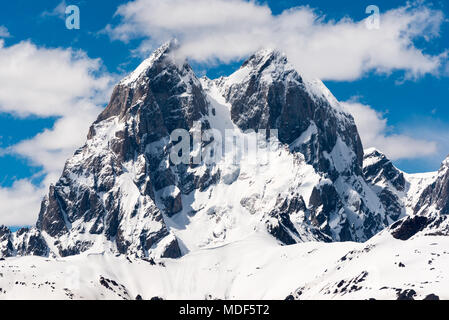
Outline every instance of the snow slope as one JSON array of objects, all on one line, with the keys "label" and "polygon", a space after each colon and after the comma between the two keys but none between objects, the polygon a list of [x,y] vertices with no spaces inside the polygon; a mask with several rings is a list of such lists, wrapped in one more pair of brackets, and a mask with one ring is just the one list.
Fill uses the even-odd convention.
[{"label": "snow slope", "polygon": [[432,293],[442,299],[449,299],[449,239],[445,237],[420,237],[407,241],[394,240],[388,233],[383,233],[364,244],[356,243],[331,243],[311,242],[281,247],[270,237],[254,235],[244,240],[215,248],[203,249],[188,254],[179,259],[163,259],[155,265],[150,261],[99,254],[86,254],[58,259],[49,259],[38,257],[9,258],[0,262],[0,299],[134,299],[139,295],[144,299],[159,297],[165,299],[283,299],[287,298],[306,299],[394,299],[411,296],[417,299],[423,299]]}]

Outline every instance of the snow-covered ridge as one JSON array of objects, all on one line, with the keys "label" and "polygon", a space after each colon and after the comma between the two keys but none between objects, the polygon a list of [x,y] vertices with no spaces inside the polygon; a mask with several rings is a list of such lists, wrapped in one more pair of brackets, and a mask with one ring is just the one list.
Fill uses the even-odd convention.
[{"label": "snow-covered ridge", "polygon": [[[149,58],[145,59],[137,68],[122,80],[120,81],[119,85],[131,85],[141,77],[145,72],[148,69],[153,65],[155,61],[161,59],[161,57],[174,50],[178,47],[178,41],[175,39],[165,43],[151,54]],[[171,55],[166,58],[174,59],[173,51]]]},{"label": "snow-covered ridge", "polygon": [[314,78],[310,78],[296,69],[289,61],[285,53],[277,49],[264,48],[258,51],[244,63],[242,67],[228,77],[216,80],[220,87],[225,86],[228,88],[233,85],[248,81],[252,71],[256,70],[263,73],[261,81],[271,83],[282,75],[288,75],[285,81],[292,81],[297,83],[298,85],[303,84],[306,90],[316,101],[323,100],[327,101],[335,110],[346,115],[349,115],[345,109],[341,107],[338,101],[321,80]]},{"label": "snow-covered ridge", "polygon": [[422,237],[403,242],[384,235],[364,244],[356,243],[329,243],[312,242],[280,247],[268,237],[255,236],[218,248],[196,251],[176,260],[168,259],[157,262],[108,255],[86,254],[54,260],[38,257],[11,258],[0,262],[0,270],[3,275],[0,279],[0,299],[115,299],[119,300],[150,299],[218,299],[237,300],[246,299],[257,300],[272,299],[276,300],[293,299],[307,300],[312,299],[361,299],[393,300],[400,299],[449,299],[449,279],[447,269],[449,258],[447,237]]},{"label": "snow-covered ridge", "polygon": [[416,207],[423,193],[438,177],[438,172],[434,172],[414,174],[408,174],[395,167],[393,163],[380,151],[374,148],[365,150],[364,162],[364,172],[366,179],[371,183],[372,187],[379,195],[382,201],[389,204],[389,210],[396,211],[401,218],[407,215],[415,215]]}]

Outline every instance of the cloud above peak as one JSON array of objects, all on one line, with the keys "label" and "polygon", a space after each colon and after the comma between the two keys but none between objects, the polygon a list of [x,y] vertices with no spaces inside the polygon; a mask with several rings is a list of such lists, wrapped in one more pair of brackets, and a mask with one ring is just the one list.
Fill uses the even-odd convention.
[{"label": "cloud above peak", "polygon": [[0,89],[0,112],[7,112],[22,117],[33,115],[44,117],[53,116],[63,116],[75,110],[73,107],[82,99],[96,100],[104,97],[99,97],[110,85],[112,78],[107,75],[96,77],[95,73],[100,71],[102,66],[100,59],[91,59],[82,51],[75,51],[71,49],[47,48],[37,46],[29,41],[23,41],[8,47],[0,40],[0,81],[2,85]]},{"label": "cloud above peak", "polygon": [[67,158],[84,143],[89,126],[101,111],[109,98],[115,78],[105,70],[101,60],[89,58],[85,52],[71,49],[40,47],[29,41],[22,41],[8,47],[0,38],[0,85],[0,113],[8,113],[20,118],[26,118],[30,116],[45,118],[49,117],[56,118],[54,126],[30,138],[0,149],[0,157],[8,154],[26,159],[32,165],[43,169],[38,173],[44,178],[40,185],[33,184],[32,178],[17,181],[10,187],[0,187],[0,202],[4,204],[0,208],[0,224],[13,225],[30,225],[35,223],[42,197],[47,191],[50,184],[57,181]]},{"label": "cloud above peak", "polygon": [[392,131],[383,115],[367,105],[355,101],[341,102],[341,104],[347,111],[353,115],[355,121],[363,143],[364,148],[369,148],[374,147],[387,155],[391,160],[410,159],[424,158],[429,156],[436,155],[438,151],[438,144],[435,139],[417,139],[410,135],[402,133],[398,134],[392,133]]},{"label": "cloud above peak", "polygon": [[106,26],[106,30],[112,38],[126,42],[133,39],[143,39],[139,49],[141,53],[146,54],[167,39],[175,37],[181,41],[181,52],[191,59],[201,62],[227,62],[240,59],[263,47],[277,47],[286,52],[291,62],[301,71],[324,80],[354,80],[361,77],[368,72],[388,73],[398,70],[405,72],[405,78],[416,78],[426,74],[436,74],[440,72],[447,57],[446,51],[435,55],[427,54],[413,43],[418,39],[428,41],[438,36],[444,19],[444,14],[440,11],[431,9],[419,2],[382,13],[380,17],[380,29],[367,29],[366,20],[357,21],[347,18],[336,21],[328,19],[309,7],[296,7],[287,10],[278,15],[273,15],[269,7],[252,1],[236,0],[135,0],[119,7],[116,13],[120,20],[119,24]]}]

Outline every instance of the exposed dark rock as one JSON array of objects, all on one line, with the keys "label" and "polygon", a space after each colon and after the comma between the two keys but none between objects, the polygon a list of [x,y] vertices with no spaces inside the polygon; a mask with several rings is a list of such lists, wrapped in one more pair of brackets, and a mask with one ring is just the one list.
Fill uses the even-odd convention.
[{"label": "exposed dark rock", "polygon": [[154,297],[153,297],[149,300],[154,301],[163,301],[164,299],[160,297],[156,296]]},{"label": "exposed dark rock", "polygon": [[51,185],[50,189],[49,194],[43,202],[42,201],[41,209],[38,220],[36,225],[39,230],[43,230],[52,237],[57,237],[62,235],[68,232],[67,224],[65,220],[67,219],[64,210],[68,207],[61,196],[58,192],[58,189]]},{"label": "exposed dark rock", "polygon": [[416,295],[416,291],[412,289],[403,290],[399,289],[397,289],[397,300],[414,300],[414,298]]},{"label": "exposed dark rock", "polygon": [[161,199],[165,207],[165,213],[170,217],[179,212],[182,210],[182,196],[180,191],[178,190],[175,194],[171,194],[167,196],[163,197],[162,195]]},{"label": "exposed dark rock", "polygon": [[407,240],[409,239],[419,232],[423,230],[428,226],[432,219],[422,216],[414,216],[412,217],[408,217],[404,219],[397,222],[391,226],[391,233],[394,238],[401,240]]},{"label": "exposed dark rock", "polygon": [[16,249],[16,254],[23,256],[28,255],[40,256],[45,257],[43,256],[48,256],[49,252],[48,246],[45,240],[41,234],[39,230],[35,229],[22,228],[16,232],[16,238],[19,240]]},{"label": "exposed dark rock", "polygon": [[12,242],[12,234],[9,228],[5,226],[0,226],[0,257],[8,257],[12,256],[14,252],[14,248]]},{"label": "exposed dark rock", "polygon": [[426,296],[423,300],[433,300],[435,301],[440,300],[439,296],[438,296],[434,294],[430,294]]},{"label": "exposed dark rock", "polygon": [[35,228],[30,229],[28,228],[21,228],[13,234],[8,227],[0,226],[0,257],[9,257],[17,255],[22,256],[28,255],[41,256],[48,256],[49,250],[46,242],[42,236],[39,230]]},{"label": "exposed dark rock", "polygon": [[405,214],[405,205],[399,197],[401,193],[406,191],[407,183],[403,173],[393,165],[393,163],[381,152],[375,149],[369,149],[364,156],[364,160],[363,175],[367,182],[378,196],[387,214],[387,219],[384,223],[387,225],[397,220]]},{"label": "exposed dark rock", "polygon": [[363,167],[363,173],[368,182],[369,182],[373,185],[382,181],[386,181],[390,182],[395,189],[399,191],[404,191],[406,186],[406,181],[403,173],[395,167],[391,161],[383,154],[377,150],[372,149],[364,155],[364,159],[370,159],[370,164]]},{"label": "exposed dark rock", "polygon": [[[296,228],[290,219],[290,216],[300,212],[310,216],[310,213],[306,206],[304,199],[299,195],[293,193],[290,197],[286,198],[279,197],[275,209],[271,212],[269,216],[275,219],[276,223],[271,219],[266,222],[268,232],[271,234],[282,243],[286,245],[297,243],[298,239],[305,241],[308,239],[302,239]],[[315,238],[326,242],[331,241],[331,237],[314,228],[310,228],[306,231],[314,235]]]},{"label": "exposed dark rock", "polygon": [[[414,210],[416,214],[432,214],[449,215],[449,157],[446,158],[441,167],[438,174],[438,177],[434,183],[427,187],[425,191],[422,194]],[[432,207],[434,211],[430,211]]]},{"label": "exposed dark rock", "polygon": [[161,254],[161,258],[178,258],[182,256],[177,239],[175,238],[166,246],[164,251],[162,255]]}]

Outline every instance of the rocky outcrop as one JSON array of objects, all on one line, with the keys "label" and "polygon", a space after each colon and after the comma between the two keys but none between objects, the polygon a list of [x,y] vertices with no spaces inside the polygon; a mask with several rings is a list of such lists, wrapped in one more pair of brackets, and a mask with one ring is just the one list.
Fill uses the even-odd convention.
[{"label": "rocky outcrop", "polygon": [[365,177],[369,183],[375,185],[381,183],[390,184],[395,190],[400,191],[405,191],[406,187],[406,180],[404,174],[400,170],[396,168],[393,164],[386,156],[386,155],[377,150],[372,148],[365,151],[364,158],[363,172]]},{"label": "rocky outcrop", "polygon": [[448,192],[449,188],[448,159],[444,161],[438,173],[433,173],[410,175],[404,174],[399,170],[379,151],[372,149],[365,154],[364,167],[364,172],[366,179],[377,193],[379,197],[386,209],[397,213],[400,219],[389,227],[386,231],[391,233],[394,238],[405,241],[417,236],[445,236],[449,235],[449,211]]},{"label": "rocky outcrop", "polygon": [[14,234],[15,242],[15,250],[17,255],[24,256],[39,256],[44,257],[49,255],[49,249],[45,240],[40,231],[35,228],[21,228]]},{"label": "rocky outcrop", "polygon": [[49,253],[49,249],[45,240],[40,231],[35,228],[22,228],[13,233],[10,229],[4,226],[0,226],[0,257],[10,257],[18,255],[21,256],[29,256],[29,255],[46,257]]},{"label": "rocky outcrop", "polygon": [[426,215],[449,215],[449,157],[444,160],[440,169],[436,180],[424,190],[419,200],[414,209],[415,214]]},{"label": "rocky outcrop", "polygon": [[390,160],[381,152],[375,149],[369,149],[365,151],[364,159],[363,174],[367,182],[376,193],[380,200],[386,212],[388,212],[391,220],[386,223],[390,224],[406,215],[405,199],[409,186],[409,182],[407,182],[403,172],[396,168]]},{"label": "rocky outcrop", "polygon": [[0,226],[0,257],[9,257],[13,255],[14,255],[14,251],[12,235],[10,229],[5,226]]},{"label": "rocky outcrop", "polygon": [[449,236],[449,217],[444,215],[430,216],[415,215],[413,216],[409,216],[393,224],[389,229],[394,238],[405,241],[417,235],[424,236]]},{"label": "rocky outcrop", "polygon": [[449,157],[442,164],[442,165],[435,180],[423,190],[414,208],[413,215],[402,220],[391,226],[391,233],[396,239],[407,240],[415,236],[449,236]]}]

